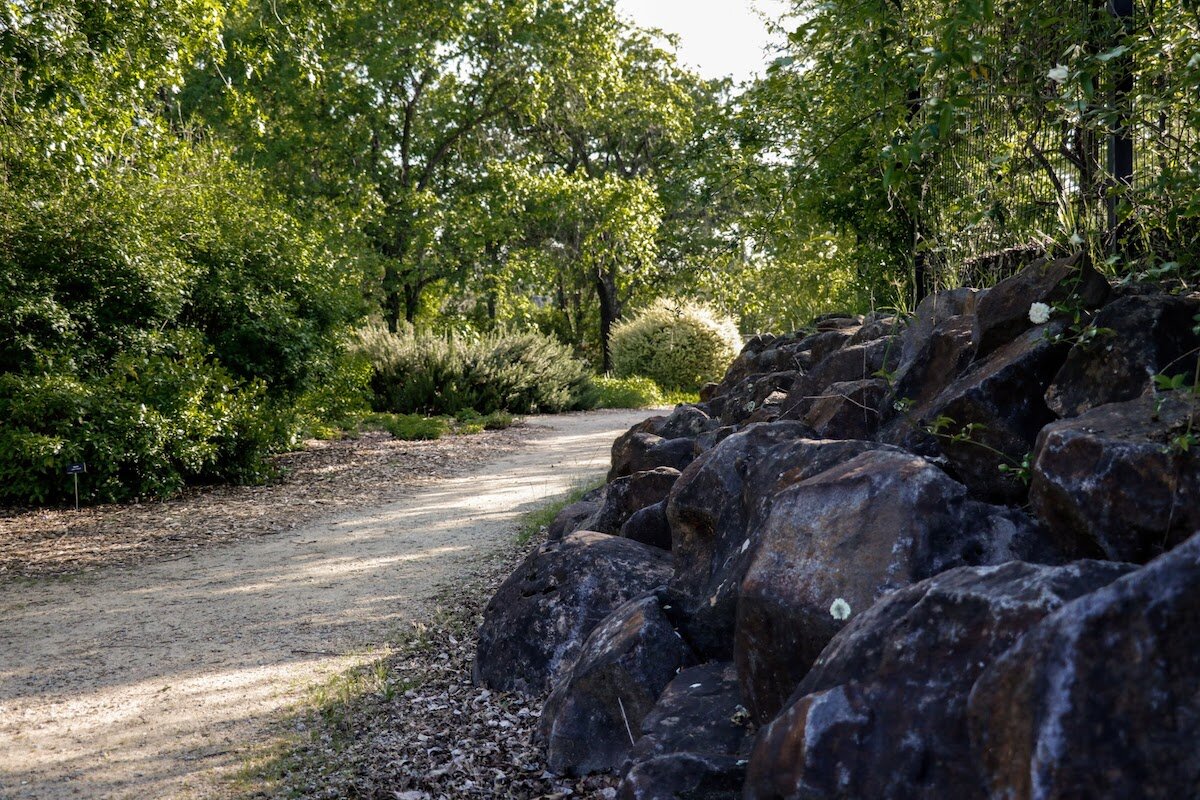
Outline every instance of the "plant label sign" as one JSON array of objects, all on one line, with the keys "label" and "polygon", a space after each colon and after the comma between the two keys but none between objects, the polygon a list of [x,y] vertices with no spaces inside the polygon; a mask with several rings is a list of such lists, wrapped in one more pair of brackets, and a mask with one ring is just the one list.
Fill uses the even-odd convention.
[{"label": "plant label sign", "polygon": [[66,474],[71,475],[76,475],[86,473],[87,469],[87,465],[83,462],[73,463],[68,465],[66,469]]}]

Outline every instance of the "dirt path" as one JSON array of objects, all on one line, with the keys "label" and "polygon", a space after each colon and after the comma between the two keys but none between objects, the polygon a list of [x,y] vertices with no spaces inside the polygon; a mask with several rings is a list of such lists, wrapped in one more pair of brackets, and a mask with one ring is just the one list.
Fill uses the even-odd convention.
[{"label": "dirt path", "polygon": [[633,411],[532,418],[528,422],[545,427],[522,451],[466,475],[426,485],[399,502],[337,514],[318,524],[133,568],[109,569],[81,577],[0,585],[0,799],[203,797],[206,788],[238,767],[244,748],[275,713],[300,698],[306,687],[379,655],[389,633],[421,616],[421,604],[478,558],[509,542],[516,515],[605,471],[612,439],[648,413]]}]

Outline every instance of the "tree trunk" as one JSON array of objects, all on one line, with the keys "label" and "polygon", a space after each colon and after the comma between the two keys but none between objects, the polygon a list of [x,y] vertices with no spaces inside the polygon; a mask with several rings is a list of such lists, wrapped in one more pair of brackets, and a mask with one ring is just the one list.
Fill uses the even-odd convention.
[{"label": "tree trunk", "polygon": [[615,276],[607,271],[599,270],[596,277],[596,286],[600,308],[600,334],[602,350],[602,371],[606,373],[610,372],[612,367],[610,340],[613,323],[620,317],[620,304],[617,296]]}]

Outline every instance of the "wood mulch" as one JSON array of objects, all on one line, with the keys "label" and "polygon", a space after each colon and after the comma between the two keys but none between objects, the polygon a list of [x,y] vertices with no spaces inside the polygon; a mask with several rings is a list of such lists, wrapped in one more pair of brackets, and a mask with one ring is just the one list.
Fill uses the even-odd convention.
[{"label": "wood mulch", "polygon": [[188,489],[178,497],[163,502],[85,507],[79,513],[71,509],[0,509],[0,580],[68,575],[113,566],[128,566],[185,555],[196,549],[294,529],[343,509],[383,503],[400,498],[414,487],[457,474],[518,449],[537,426],[519,422],[506,430],[448,436],[432,441],[401,441],[384,432],[366,432],[357,437],[330,441],[308,440],[303,449],[275,457],[279,478],[263,486],[219,486]]}]

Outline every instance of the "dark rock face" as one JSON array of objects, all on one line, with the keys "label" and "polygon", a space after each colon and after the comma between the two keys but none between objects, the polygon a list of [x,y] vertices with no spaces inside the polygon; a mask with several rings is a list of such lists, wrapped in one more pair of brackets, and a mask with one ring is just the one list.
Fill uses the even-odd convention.
[{"label": "dark rock face", "polygon": [[1151,390],[1152,376],[1165,369],[1171,374],[1194,374],[1196,363],[1195,349],[1200,345],[1200,337],[1193,333],[1193,317],[1200,309],[1200,303],[1193,299],[1160,295],[1124,297],[1099,310],[1093,321],[1095,327],[1114,331],[1087,344],[1074,347],[1046,392],[1047,406],[1060,417],[1073,417],[1099,405],[1133,399]]},{"label": "dark rock face", "polygon": [[613,534],[618,533],[622,527],[637,511],[665,500],[670,490],[681,474],[679,470],[668,467],[660,467],[613,480],[604,487],[602,503],[594,516],[587,520],[585,527],[589,530]]},{"label": "dark rock face", "polygon": [[671,533],[666,511],[666,501],[664,500],[635,512],[625,523],[618,533],[621,537],[626,538],[666,550],[671,550]]},{"label": "dark rock face", "polygon": [[778,491],[753,551],[741,585],[736,620],[735,659],[748,709],[762,723],[776,714],[821,652],[845,623],[833,616],[838,600],[853,614],[866,610],[885,594],[957,566],[995,564],[1014,559],[1052,560],[1055,554],[1042,552],[1034,524],[1019,511],[968,500],[966,488],[920,457],[888,450],[864,453],[817,476]]},{"label": "dark rock face", "polygon": [[812,428],[817,437],[828,439],[871,439],[878,432],[888,394],[887,382],[880,378],[859,381],[835,383],[827,387],[820,396],[810,403],[803,421]]},{"label": "dark rock face", "polygon": [[[966,698],[978,676],[1025,632],[1063,604],[1102,587],[1133,570],[1133,566],[1083,560],[1060,568],[1013,562],[996,567],[968,567],[952,570],[888,595],[848,625],[833,640],[795,691],[789,706],[760,735],[749,769],[746,797],[864,798],[986,800],[982,777],[970,754]],[[823,719],[820,725],[808,725],[816,709]],[[818,757],[828,753],[839,753],[838,762]]]},{"label": "dark rock face", "polygon": [[1112,559],[1143,562],[1181,541],[1200,526],[1200,453],[1166,452],[1170,438],[1186,431],[1190,417],[1196,430],[1200,430],[1200,410],[1190,398],[1169,393],[1101,406],[1076,417],[1048,425],[1039,436],[1033,464],[1030,499],[1035,512],[1065,547],[1080,548],[1084,554]]},{"label": "dark rock face", "polygon": [[678,671],[694,659],[673,628],[652,594],[621,606],[589,635],[574,665],[556,686],[545,704],[539,724],[539,733],[547,745],[549,766],[557,772],[578,775],[614,769],[622,764],[632,748],[632,731],[637,730],[661,693]]},{"label": "dark rock face", "polygon": [[498,690],[537,694],[549,689],[553,681],[572,665],[588,634],[621,604],[666,582],[671,574],[670,556],[664,551],[629,540],[594,532],[581,531],[542,545],[506,580],[486,607],[473,673],[474,681]]},{"label": "dark rock face", "polygon": [[752,738],[740,700],[735,668],[727,662],[709,664],[683,670],[668,685],[652,711],[643,720],[640,737],[629,758],[618,793],[620,800],[682,800],[686,798],[727,798],[731,800],[740,797]]},{"label": "dark rock face", "polygon": [[885,446],[862,441],[821,441],[804,438],[808,428],[793,421],[753,426],[727,438],[685,470],[668,498],[667,511],[677,569],[670,583],[684,616],[683,628],[686,638],[703,658],[730,659],[738,589],[756,536],[778,491],[868,450]]},{"label": "dark rock face", "polygon": [[635,428],[617,440],[614,444],[612,452],[612,464],[608,477],[609,481],[659,467],[669,467],[680,470],[687,466],[695,457],[698,449],[695,438],[683,438],[665,439],[660,436],[644,431],[640,431]]},{"label": "dark rock face", "polygon": [[552,541],[560,539],[567,534],[586,528],[585,522],[593,517],[600,509],[602,505],[604,486],[591,491],[578,501],[563,508],[556,516],[547,529],[547,539]]},{"label": "dark rock face", "polygon": [[971,321],[972,327],[974,311],[980,299],[986,292],[968,288],[960,288],[932,293],[924,298],[915,310],[902,336],[901,345],[901,362],[899,370],[903,372],[916,358],[935,329],[955,317],[963,317]]},{"label": "dark rock face", "polygon": [[[954,475],[979,496],[991,500],[1020,502],[1026,489],[1012,474],[1000,471],[1000,465],[1017,466],[1032,449],[1040,429],[1056,418],[1044,403],[1043,394],[1064,360],[1069,345],[1047,338],[1062,328],[1057,324],[1028,331],[972,367],[937,396],[927,407],[913,410],[906,420],[882,438],[927,453],[917,441],[929,437],[923,426],[936,425],[939,418],[949,419],[933,440],[933,451],[945,456]],[[965,438],[953,438],[966,429]]]},{"label": "dark rock face", "polygon": [[754,374],[744,379],[729,391],[722,399],[721,422],[726,425],[736,424],[745,421],[767,405],[777,405],[785,397],[800,373],[795,371],[766,374]]},{"label": "dark rock face", "polygon": [[876,315],[866,319],[856,333],[847,341],[846,346],[853,346],[863,344],[886,336],[899,335],[905,327],[905,323],[894,315]]},{"label": "dark rock face", "polygon": [[[900,344],[896,336],[873,340],[861,345],[849,346],[834,352],[805,375],[794,382],[785,405],[785,414],[792,415],[794,409],[807,409],[806,401],[810,404],[815,397],[823,395],[826,388],[835,383],[868,380],[883,368],[892,369],[900,362]],[[802,417],[806,410],[798,412]]]},{"label": "dark rock face", "polygon": [[975,352],[973,340],[973,317],[967,315],[951,316],[937,324],[927,336],[912,342],[905,340],[905,348],[911,350],[897,371],[894,393],[897,400],[911,408],[922,409],[969,367]]},{"label": "dark rock face", "polygon": [[1044,260],[1036,262],[1015,275],[1000,282],[980,299],[975,314],[975,341],[977,356],[982,357],[1017,337],[1034,325],[1029,318],[1030,306],[1036,302],[1050,304],[1074,296],[1085,309],[1099,307],[1111,293],[1107,281],[1092,268],[1089,260],[1081,253],[1070,257],[1051,261]]},{"label": "dark rock face", "polygon": [[1200,783],[1200,699],[1196,678],[1200,669],[1200,540],[1197,536],[1147,566],[1065,606],[1044,620],[982,674],[968,701],[971,739],[991,797],[1045,800],[1100,797],[1134,797],[1166,800],[1194,796]]}]

